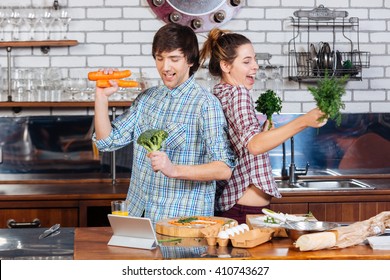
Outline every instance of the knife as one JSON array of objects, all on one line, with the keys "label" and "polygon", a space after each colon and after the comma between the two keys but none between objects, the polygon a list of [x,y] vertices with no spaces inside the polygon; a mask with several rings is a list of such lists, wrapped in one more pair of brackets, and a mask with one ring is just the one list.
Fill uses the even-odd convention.
[{"label": "knife", "polygon": [[60,224],[56,224],[54,225],[48,229],[43,232],[39,237],[39,239],[48,238],[46,237],[58,235],[60,232]]}]

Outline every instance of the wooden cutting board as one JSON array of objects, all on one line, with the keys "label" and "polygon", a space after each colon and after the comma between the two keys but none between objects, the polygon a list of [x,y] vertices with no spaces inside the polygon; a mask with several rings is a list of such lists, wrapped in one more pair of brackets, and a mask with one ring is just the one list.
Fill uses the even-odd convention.
[{"label": "wooden cutting board", "polygon": [[[201,233],[201,230],[210,225],[198,225],[198,224],[186,226],[180,226],[172,224],[169,222],[178,220],[180,218],[170,218],[168,219],[162,220],[156,223],[156,232],[163,235],[181,237],[204,237],[203,233]],[[232,221],[236,223],[237,225],[237,221],[229,218],[217,217],[208,217],[209,219],[214,220],[218,220],[218,221],[222,220],[226,223],[228,223]]]}]

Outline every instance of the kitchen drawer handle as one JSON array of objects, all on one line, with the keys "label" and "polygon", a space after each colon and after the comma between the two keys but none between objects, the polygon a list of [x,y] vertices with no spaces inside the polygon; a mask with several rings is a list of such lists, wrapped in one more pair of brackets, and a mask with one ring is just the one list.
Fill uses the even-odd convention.
[{"label": "kitchen drawer handle", "polygon": [[39,219],[37,218],[36,218],[31,222],[17,222],[13,219],[9,219],[7,222],[8,229],[9,228],[35,228],[40,227],[41,223]]}]

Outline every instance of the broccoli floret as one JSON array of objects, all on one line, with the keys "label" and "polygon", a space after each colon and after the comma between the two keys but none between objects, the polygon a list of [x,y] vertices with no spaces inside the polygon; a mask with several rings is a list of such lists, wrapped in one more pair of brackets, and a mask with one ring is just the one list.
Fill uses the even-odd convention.
[{"label": "broccoli floret", "polygon": [[137,144],[138,144],[144,147],[148,152],[157,151],[161,148],[163,141],[168,137],[168,133],[166,131],[158,129],[149,129],[140,134],[140,135],[137,140]]}]

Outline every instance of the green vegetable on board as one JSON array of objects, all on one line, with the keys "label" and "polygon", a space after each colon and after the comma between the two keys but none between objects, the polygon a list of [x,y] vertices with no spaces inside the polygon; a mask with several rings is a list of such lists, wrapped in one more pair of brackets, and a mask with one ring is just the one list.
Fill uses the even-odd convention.
[{"label": "green vegetable on board", "polygon": [[326,71],[325,76],[319,80],[316,87],[308,87],[308,89],[312,94],[316,102],[317,106],[325,115],[317,120],[321,122],[327,119],[332,119],[336,121],[338,127],[341,123],[341,115],[340,110],[345,108],[345,104],[342,100],[342,97],[345,93],[345,85],[348,78],[348,74],[340,78],[333,77],[335,76],[330,77]]},{"label": "green vegetable on board", "polygon": [[161,149],[162,145],[162,144],[168,136],[168,134],[166,131],[158,129],[149,129],[140,134],[140,135],[137,140],[137,144],[138,144],[144,147],[148,152],[157,151]]},{"label": "green vegetable on board", "polygon": [[186,223],[189,223],[198,219],[198,217],[192,216],[194,217],[181,218],[176,222],[184,224]]},{"label": "green vegetable on board", "polygon": [[275,113],[279,114],[281,112],[282,106],[282,102],[281,98],[277,96],[275,92],[272,90],[267,90],[266,92],[261,94],[257,100],[256,103],[257,104],[256,109],[259,112],[266,115],[268,122],[269,120],[269,125],[268,129],[270,129],[271,128],[273,124],[272,119],[272,115]]},{"label": "green vegetable on board", "polygon": [[182,240],[182,238],[170,238],[166,239],[161,239],[157,241],[161,244],[162,243],[176,242],[174,243],[177,244],[181,242]]}]

